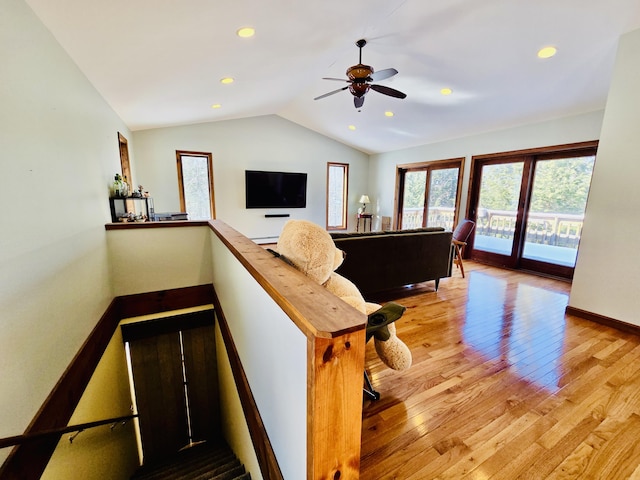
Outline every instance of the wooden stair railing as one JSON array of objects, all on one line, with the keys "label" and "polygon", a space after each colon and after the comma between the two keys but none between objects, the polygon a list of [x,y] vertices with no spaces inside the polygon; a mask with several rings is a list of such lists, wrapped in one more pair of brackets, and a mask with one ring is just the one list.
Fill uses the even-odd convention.
[{"label": "wooden stair railing", "polygon": [[12,446],[20,445],[49,437],[55,437],[57,442],[61,436],[67,433],[76,432],[80,433],[88,429],[109,424],[114,425],[132,420],[138,417],[137,413],[130,415],[117,417],[91,422],[84,423],[51,430],[24,434],[0,439],[0,448],[6,448]]}]

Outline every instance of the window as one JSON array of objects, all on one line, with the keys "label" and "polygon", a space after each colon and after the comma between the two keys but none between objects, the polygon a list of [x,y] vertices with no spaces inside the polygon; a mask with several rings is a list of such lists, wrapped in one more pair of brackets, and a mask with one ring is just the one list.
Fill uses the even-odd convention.
[{"label": "window", "polygon": [[402,229],[409,229],[425,227],[443,227],[448,230],[453,230],[459,206],[462,165],[463,159],[454,159],[417,164],[411,164],[398,166],[398,178],[399,188],[397,225]]},{"label": "window", "polygon": [[338,163],[327,163],[327,229],[332,230],[347,229],[347,206],[348,184],[348,173],[349,165]]},{"label": "window", "polygon": [[214,190],[213,175],[212,157],[211,153],[183,151],[176,151],[180,202],[181,211],[188,213],[189,220],[206,220],[215,218]]}]

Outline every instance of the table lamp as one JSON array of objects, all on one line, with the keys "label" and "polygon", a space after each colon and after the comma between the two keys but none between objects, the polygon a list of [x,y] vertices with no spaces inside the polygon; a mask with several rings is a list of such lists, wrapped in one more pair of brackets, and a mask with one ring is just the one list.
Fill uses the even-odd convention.
[{"label": "table lamp", "polygon": [[366,208],[366,204],[371,202],[368,196],[368,195],[362,195],[359,201],[359,203],[363,203],[362,212],[364,215]]}]

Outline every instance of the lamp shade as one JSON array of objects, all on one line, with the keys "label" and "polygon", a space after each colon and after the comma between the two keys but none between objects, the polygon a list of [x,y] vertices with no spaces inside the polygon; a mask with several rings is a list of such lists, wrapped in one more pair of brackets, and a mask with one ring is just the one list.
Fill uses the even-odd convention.
[{"label": "lamp shade", "polygon": [[370,199],[369,199],[368,195],[362,195],[359,201],[359,203],[361,203],[365,204],[370,203]]}]

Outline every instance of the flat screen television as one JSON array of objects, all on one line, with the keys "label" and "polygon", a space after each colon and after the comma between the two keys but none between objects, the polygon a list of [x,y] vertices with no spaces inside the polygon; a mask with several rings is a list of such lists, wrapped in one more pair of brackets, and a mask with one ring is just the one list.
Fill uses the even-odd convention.
[{"label": "flat screen television", "polygon": [[306,208],[307,175],[306,173],[262,171],[245,170],[246,204],[246,209],[257,208]]}]

